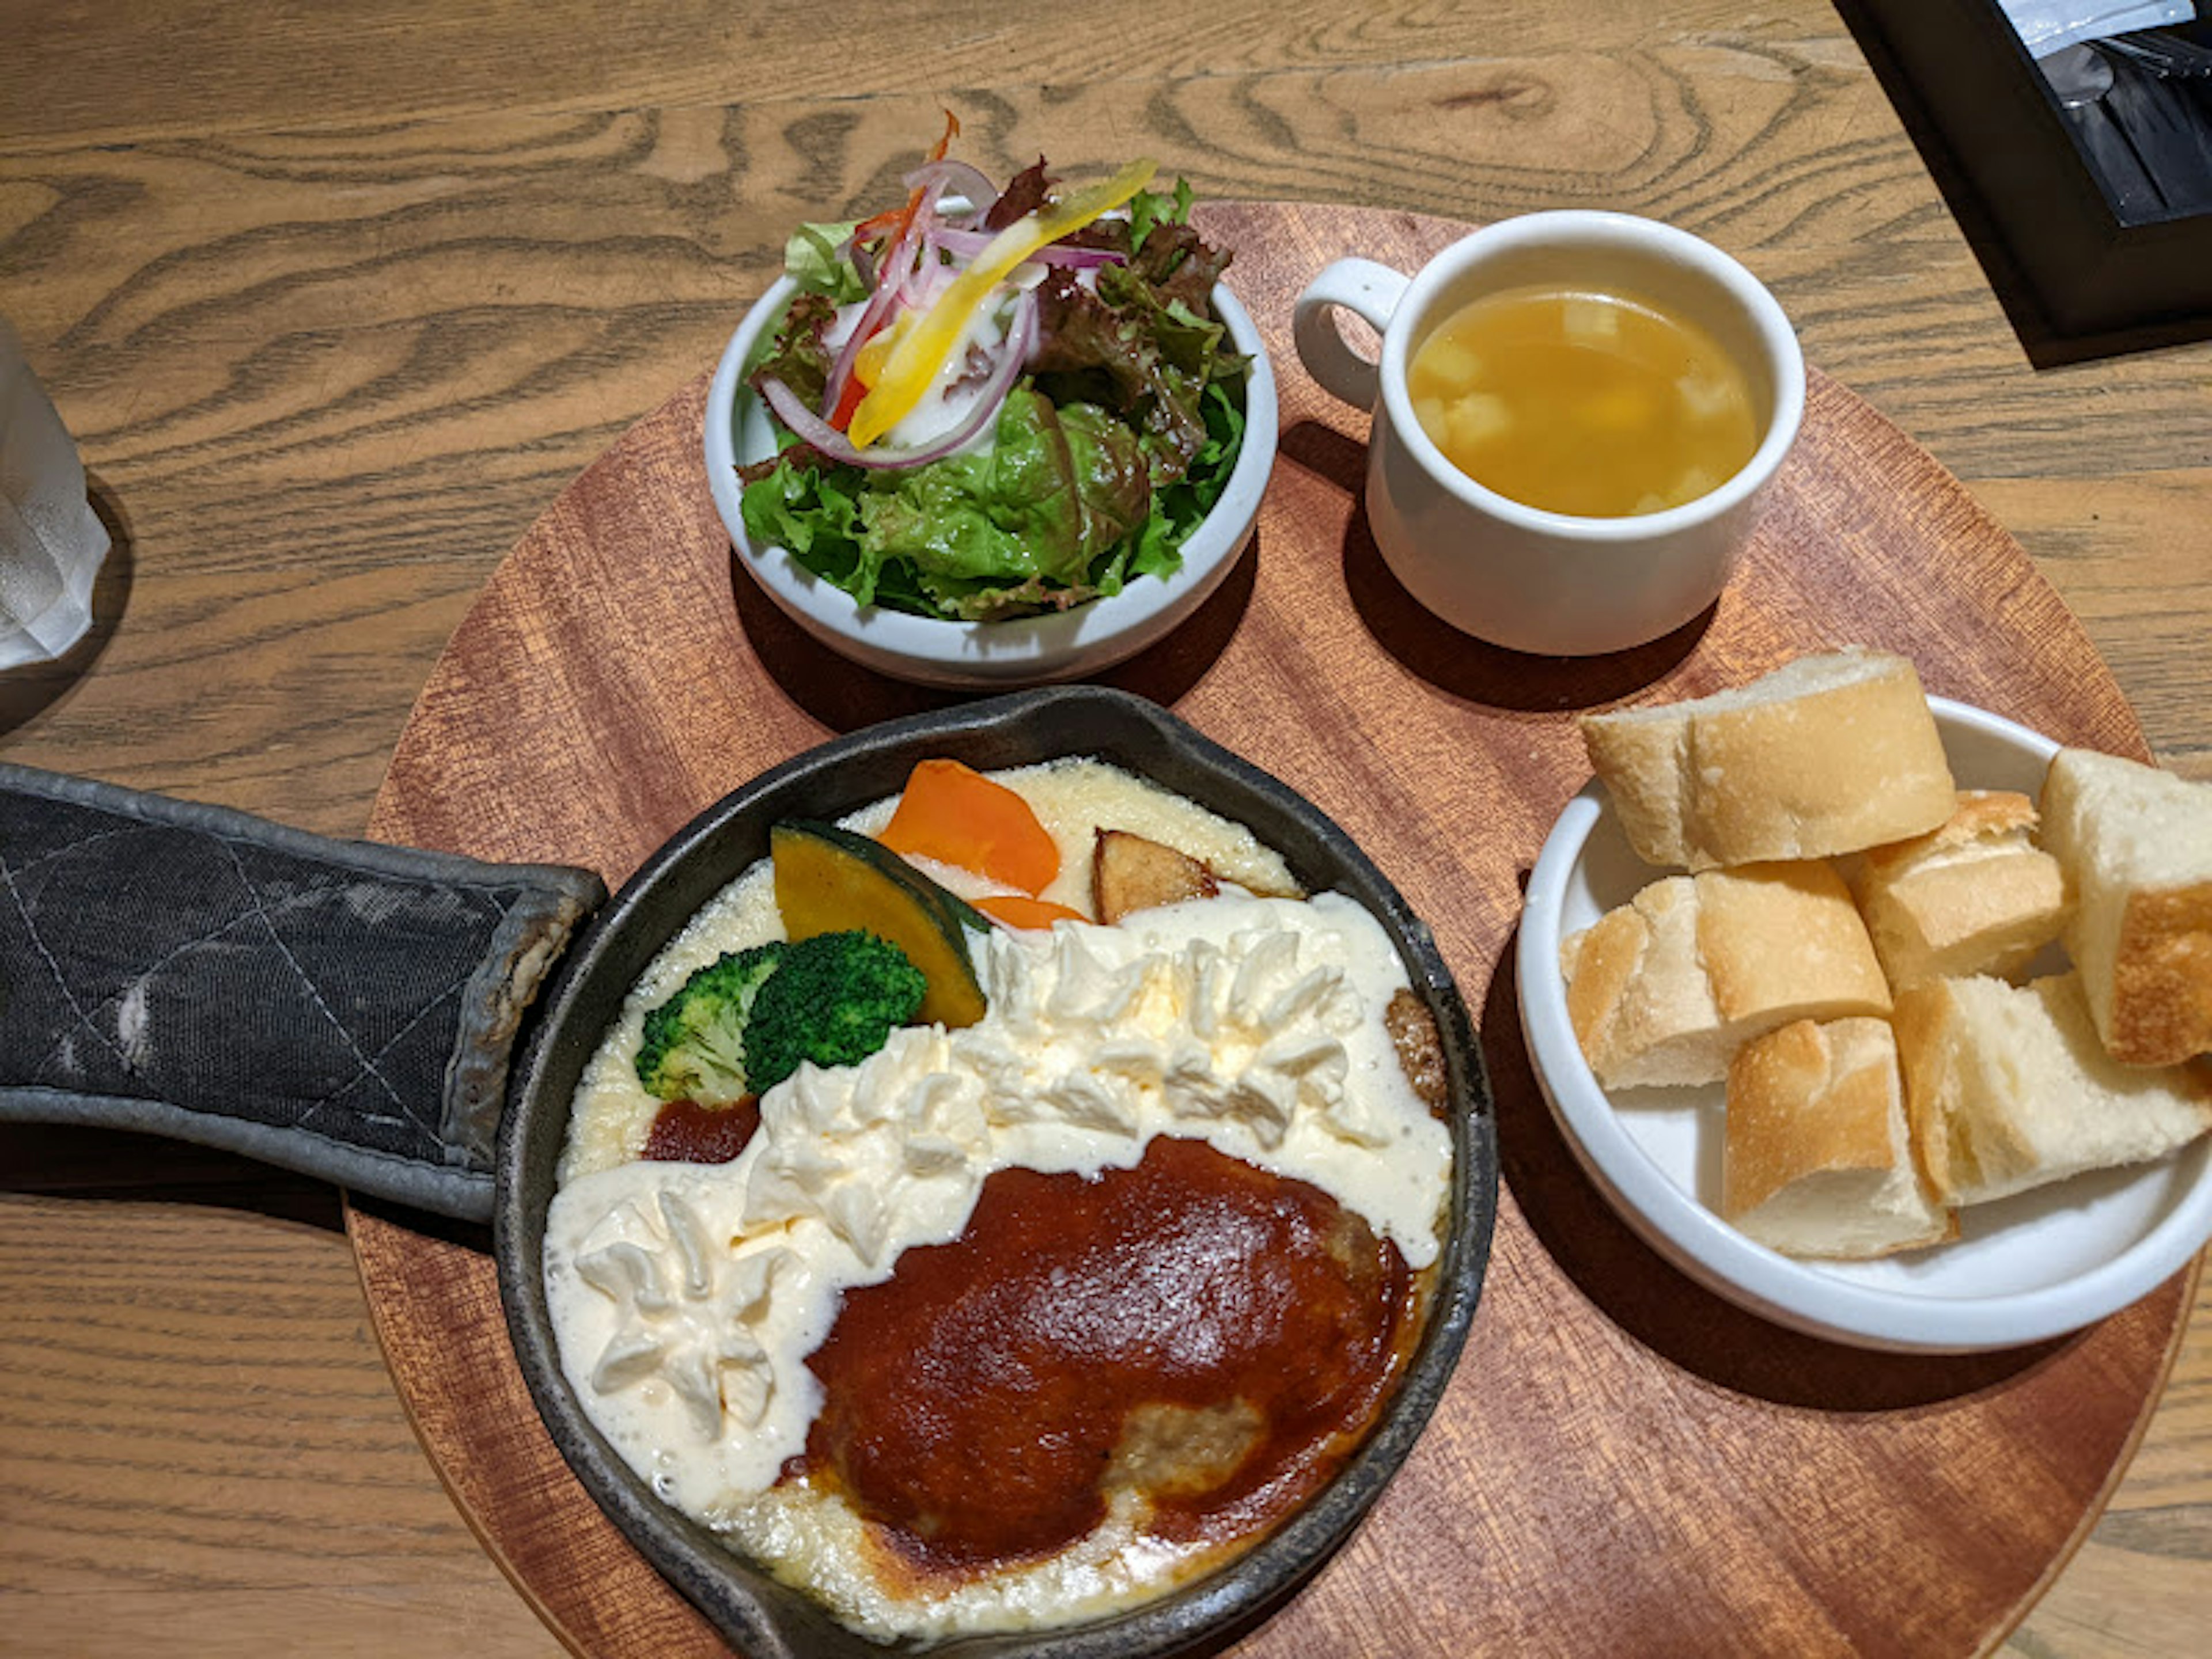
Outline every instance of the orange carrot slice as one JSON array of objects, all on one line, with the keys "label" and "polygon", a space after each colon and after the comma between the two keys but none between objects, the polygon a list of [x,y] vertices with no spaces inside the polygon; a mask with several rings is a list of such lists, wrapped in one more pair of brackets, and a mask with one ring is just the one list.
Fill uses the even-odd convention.
[{"label": "orange carrot slice", "polygon": [[[866,240],[880,232],[887,231],[886,247],[896,244],[920,209],[924,191],[919,188],[913,190],[903,209],[887,209],[855,225],[853,234],[856,240]],[[959,134],[960,124],[952,112],[944,110],[946,129],[927,155],[929,161],[943,161],[952,138]]]},{"label": "orange carrot slice", "polygon": [[1043,890],[1060,872],[1058,846],[1020,795],[954,760],[926,758],[914,767],[890,821],[878,839],[900,854],[925,858],[970,871],[1000,884],[1034,894]]},{"label": "orange carrot slice", "polygon": [[1060,921],[1086,921],[1090,919],[1078,910],[1048,901],[1020,895],[996,895],[975,900],[974,907],[1009,927],[1023,930],[1046,930]]}]

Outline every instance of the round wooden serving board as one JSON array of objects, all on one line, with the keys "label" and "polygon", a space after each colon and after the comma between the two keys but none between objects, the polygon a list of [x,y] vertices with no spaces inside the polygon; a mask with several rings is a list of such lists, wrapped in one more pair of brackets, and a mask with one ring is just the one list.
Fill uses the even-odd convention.
[{"label": "round wooden serving board", "polygon": [[[1485,1036],[1506,1182],[1486,1291],[1456,1377],[1413,1456],[1357,1536],[1290,1606],[1239,1648],[1250,1656],[1974,1653],[1996,1646],[2093,1524],[2158,1396],[2190,1304],[2193,1271],[2087,1333],[2027,1350],[1960,1358],[1878,1356],[1782,1332],[1696,1288],[1639,1243],[1583,1177],[1540,1102],[1519,1033],[1510,960],[1520,884],[1553,818],[1589,776],[1573,714],[1629,696],[1702,695],[1814,647],[1861,641],[1910,653],[1930,690],[1988,707],[2064,740],[2142,756],[2142,733],[2091,645],[2015,544],[1934,460],[1850,392],[1815,374],[1802,432],[1738,580],[1709,617],[1633,654],[1580,663],[1516,657],[1456,634],[1424,613],[1382,566],[1358,503],[1366,422],[1305,378],[1289,344],[1291,302],[1322,264],[1352,251],[1412,268],[1464,228],[1399,214],[1321,206],[1221,204],[1202,210],[1208,233],[1237,252],[1231,281],[1266,331],[1281,383],[1282,446],[1255,545],[1223,590],[1178,634],[1111,675],[1289,782],[1340,821],[1431,923]],[[798,634],[738,570],[702,473],[703,377],[638,425],[568,489],[498,570],[434,671],[398,749],[371,825],[379,838],[498,858],[582,863],[616,884],[699,809],[770,765],[838,732],[949,700],[860,672]],[[721,1644],[586,1499],[544,1433],[510,1352],[483,1238],[356,1206],[351,1222],[365,1285],[398,1388],[433,1459],[489,1547],[570,1647],[589,1655],[708,1655]]]}]

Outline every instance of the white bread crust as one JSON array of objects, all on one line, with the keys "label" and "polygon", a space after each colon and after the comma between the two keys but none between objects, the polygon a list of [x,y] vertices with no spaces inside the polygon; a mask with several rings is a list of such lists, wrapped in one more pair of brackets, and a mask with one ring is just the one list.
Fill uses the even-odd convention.
[{"label": "white bread crust", "polygon": [[1821,858],[1850,852],[1933,830],[1952,813],[1955,790],[1936,727],[1912,663],[1893,653],[1850,647],[1802,657],[1747,684],[1695,700],[1582,716],[1578,723],[1593,768],[1607,786],[1630,842],[1647,862],[1695,871],[1754,862]]},{"label": "white bread crust", "polygon": [[1893,1019],[1913,1136],[1932,1186],[1943,1201],[1959,1206],[1987,1201],[2090,1170],[2160,1158],[2212,1128],[2212,1067],[2132,1068],[2114,1062],[2097,1036],[2078,973],[2069,972],[2017,987],[1984,976],[1935,981],[1899,994]]},{"label": "white bread crust", "polygon": [[1825,1024],[1799,1020],[1753,1041],[1738,1052],[1729,1068],[1721,1214],[1748,1237],[1793,1257],[1865,1259],[1943,1243],[1957,1234],[1955,1213],[1938,1202],[1917,1164],[1909,1133],[1897,1051],[1887,1021],[1856,1017]]},{"label": "white bread crust", "polygon": [[2124,1064],[2159,1066],[2212,1051],[2212,784],[2195,783],[2142,763],[2086,750],[2066,749],[2053,759],[2042,791],[2045,845],[2063,866],[2075,900],[2065,936],[2069,951],[2082,976],[2097,1029],[2108,1051]]},{"label": "white bread crust", "polygon": [[1891,1000],[1870,940],[1838,873],[1818,860],[1663,878],[1563,944],[1561,959],[1570,1020],[1600,1084],[1609,1088],[1713,1083],[1723,1079],[1735,1052],[1752,1038],[1796,1019],[1887,1014]]}]

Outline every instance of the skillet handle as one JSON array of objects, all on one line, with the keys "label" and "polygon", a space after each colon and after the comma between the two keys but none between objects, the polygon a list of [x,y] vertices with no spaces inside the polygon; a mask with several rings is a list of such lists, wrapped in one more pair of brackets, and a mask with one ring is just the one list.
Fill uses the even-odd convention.
[{"label": "skillet handle", "polygon": [[239,812],[0,763],[0,1119],[122,1127],[216,1146],[451,1217],[487,1221],[493,1207],[492,1151],[510,1057],[532,998],[576,931],[607,896],[598,875],[567,866],[489,864],[454,854],[327,839]]}]

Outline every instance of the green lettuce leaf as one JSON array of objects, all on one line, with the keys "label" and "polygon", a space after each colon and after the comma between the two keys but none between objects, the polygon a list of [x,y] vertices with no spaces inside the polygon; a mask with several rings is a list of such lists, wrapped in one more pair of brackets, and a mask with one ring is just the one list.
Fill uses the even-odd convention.
[{"label": "green lettuce leaf", "polygon": [[838,252],[850,239],[857,222],[838,223],[808,223],[800,225],[787,242],[784,269],[803,292],[825,295],[836,304],[843,305],[866,299],[870,290],[854,267]]},{"label": "green lettuce leaf", "polygon": [[878,602],[878,568],[865,541],[860,504],[866,476],[855,468],[805,464],[797,455],[789,455],[745,484],[741,495],[741,514],[748,538],[755,546],[781,545],[804,567],[854,595],[860,604]]},{"label": "green lettuce leaf", "polygon": [[[802,565],[865,603],[954,619],[996,620],[1072,607],[1118,592],[1128,579],[1174,574],[1184,542],[1219,499],[1243,444],[1247,360],[1232,350],[1207,299],[1227,259],[1189,228],[1190,189],[1180,180],[1173,192],[1140,192],[1128,218],[1098,221],[1069,240],[1123,252],[1129,263],[1100,269],[1092,289],[1055,270],[1039,289],[1040,341],[1027,378],[1006,398],[989,453],[961,454],[904,470],[866,470],[836,462],[783,432],[778,457],[740,468],[745,531],[754,544],[784,545]],[[811,406],[819,406],[832,356],[822,343],[838,305],[866,296],[855,273],[837,254],[851,227],[811,224],[793,235],[786,258],[802,289],[753,368],[752,384],[773,374]],[[1042,162],[1012,183],[994,210],[1014,210],[1046,188]]]},{"label": "green lettuce leaf", "polygon": [[1225,488],[1240,453],[1246,417],[1241,400],[1231,392],[1230,382],[1218,380],[1209,382],[1200,403],[1205,436],[1184,474],[1155,491],[1152,514],[1130,552],[1128,575],[1170,575],[1181,567],[1181,546],[1205,519]]},{"label": "green lettuce leaf", "polygon": [[1172,547],[1187,532],[1153,532],[1154,495],[1145,449],[1134,433],[1104,411],[1084,404],[1061,408],[1024,385],[1009,393],[990,453],[963,454],[902,471],[871,471],[827,464],[804,446],[792,446],[774,466],[757,470],[741,495],[747,536],[757,545],[781,544],[805,568],[852,593],[856,600],[964,620],[991,620],[1066,608],[1119,590],[1134,559],[1152,574],[1169,574],[1180,562]]},{"label": "green lettuce leaf", "polygon": [[903,472],[875,475],[880,483],[863,501],[864,539],[878,565],[897,561],[909,564],[940,615],[987,620],[1079,603],[1103,592],[1102,578],[1119,585],[1120,569],[1098,569],[1150,516],[1152,493],[1148,466],[1134,434],[1101,410],[1083,404],[1060,408],[1027,386],[1009,393],[990,453],[957,456]]},{"label": "green lettuce leaf", "polygon": [[823,294],[802,293],[794,296],[778,330],[752,362],[746,379],[757,392],[764,378],[781,380],[810,408],[819,405],[835,360],[824,340],[836,314],[836,302]]},{"label": "green lettuce leaf", "polygon": [[1172,194],[1142,190],[1129,202],[1129,238],[1131,252],[1141,250],[1153,226],[1163,223],[1187,224],[1194,199],[1194,191],[1186,178],[1178,177]]}]

